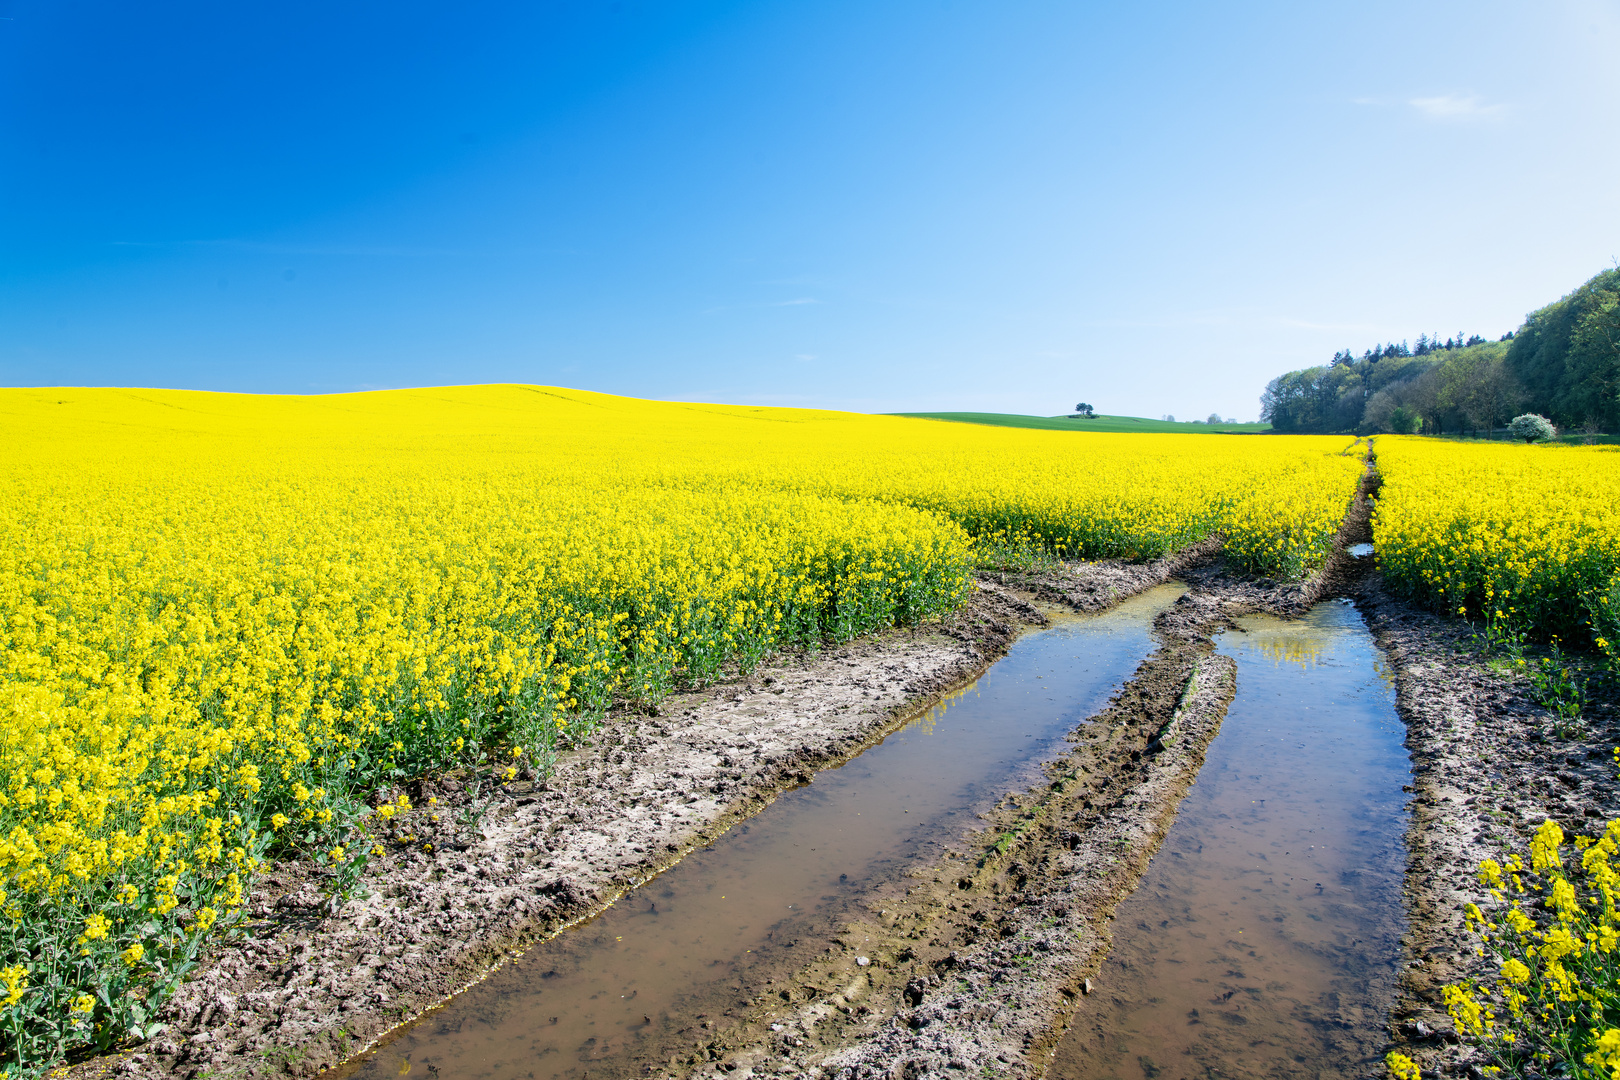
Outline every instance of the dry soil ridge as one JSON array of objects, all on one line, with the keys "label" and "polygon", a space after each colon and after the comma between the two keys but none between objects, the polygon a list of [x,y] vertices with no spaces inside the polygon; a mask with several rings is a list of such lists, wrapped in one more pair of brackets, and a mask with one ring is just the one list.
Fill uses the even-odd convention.
[{"label": "dry soil ridge", "polygon": [[1357,598],[1397,678],[1399,712],[1406,726],[1414,776],[1408,835],[1407,909],[1410,925],[1391,1033],[1394,1044],[1424,1065],[1424,1075],[1478,1075],[1480,1060],[1458,1041],[1441,999],[1440,986],[1474,974],[1495,978],[1495,966],[1476,957],[1463,926],[1463,904],[1487,899],[1474,874],[1481,860],[1514,851],[1527,856],[1530,836],[1550,816],[1569,833],[1600,834],[1605,822],[1620,816],[1620,789],[1611,755],[1620,734],[1613,702],[1595,701],[1586,709],[1587,730],[1573,738],[1558,738],[1552,718],[1535,700],[1525,677],[1491,664],[1470,641],[1469,628],[1438,619],[1391,596],[1374,577]]},{"label": "dry soil ridge", "polygon": [[[661,1063],[666,1075],[803,1076],[830,1078],[939,1078],[969,1075],[1040,1077],[1072,1016],[1073,1004],[1108,952],[1112,911],[1136,886],[1170,826],[1233,697],[1235,664],[1214,652],[1214,634],[1256,610],[1297,617],[1321,599],[1355,589],[1367,566],[1346,551],[1368,537],[1370,472],[1323,566],[1301,583],[1280,583],[1238,575],[1208,548],[1179,573],[1194,589],[1154,621],[1160,645],[1101,715],[1072,735],[1076,748],[1051,765],[1049,782],[1009,798],[959,857],[916,872],[904,894],[873,899],[871,919],[852,923],[824,957],[775,994],[761,997],[727,1029],[702,1035],[686,1055]],[[1031,590],[1046,599],[1074,602],[1060,583],[1038,581]],[[1173,720],[1175,736],[1155,743]]]},{"label": "dry soil ridge", "polygon": [[[452,822],[474,799],[456,777],[414,789],[420,807],[407,827],[436,851],[395,850],[367,881],[379,895],[327,916],[310,872],[283,866],[255,890],[250,938],[215,949],[169,1011],[176,1028],[153,1044],[75,1067],[76,1075],[255,1076],[314,1073],[481,977],[513,952],[590,914],[818,769],[847,759],[998,659],[1023,625],[1043,622],[1030,598],[1096,611],[1177,575],[1198,592],[1161,618],[1160,629],[1192,656],[1208,654],[1200,643],[1233,616],[1256,609],[1298,615],[1324,595],[1355,597],[1394,673],[1416,776],[1409,838],[1407,959],[1391,1035],[1431,1071],[1462,1075],[1471,1068],[1439,1003],[1439,985],[1468,973],[1475,958],[1458,948],[1461,903],[1478,897],[1471,873],[1480,858],[1526,847],[1529,833],[1549,814],[1566,823],[1620,816],[1619,788],[1607,756],[1617,734],[1613,709],[1599,706],[1583,739],[1557,741],[1521,676],[1485,667],[1463,628],[1390,596],[1366,560],[1350,560],[1343,547],[1370,538],[1366,517],[1375,482],[1359,498],[1327,567],[1303,585],[1280,585],[1228,573],[1208,544],[1155,564],[1084,563],[1053,575],[984,579],[968,612],[939,625],[870,638],[817,655],[779,658],[752,675],[665,702],[660,716],[617,717],[614,739],[562,762],[550,786],[503,790],[474,833]],[[1107,950],[1107,911],[1131,889],[1164,831],[1224,708],[1220,664],[1201,664],[1181,746],[1113,772],[1077,773],[1073,753],[1055,768],[1054,781],[1008,805],[981,837],[988,845],[1015,831],[1015,844],[978,865],[937,867],[874,919],[906,942],[840,985],[834,978],[854,954],[836,945],[796,992],[815,1039],[769,1031],[762,1014],[714,1038],[674,1072],[715,1062],[780,1073],[917,1076],[974,1060],[992,1071],[1038,1075],[1068,1016],[1067,1005]],[[1133,740],[1150,734],[1178,669],[1170,647],[1148,662],[1161,670],[1131,692],[1156,699],[1119,733]],[[982,938],[945,951],[922,977],[894,980],[918,941],[970,923]],[[1033,868],[1061,870],[1062,886],[1029,890]],[[1054,951],[1054,917],[1088,929]],[[1115,839],[1125,839],[1128,857],[1094,874]],[[1029,1015],[1003,1036],[1012,1002]]]},{"label": "dry soil ridge", "polygon": [[[73,1075],[258,1077],[313,1074],[332,1067],[480,980],[524,948],[590,916],[813,774],[854,756],[945,695],[975,679],[1008,648],[1023,626],[1045,623],[1042,613],[1012,589],[981,579],[966,610],[940,623],[873,636],[815,653],[776,657],[752,673],[664,701],[655,716],[625,711],[610,718],[595,746],[564,757],[547,783],[516,783],[480,790],[475,779],[457,774],[410,785],[415,810],[390,822],[388,854],[375,861],[364,882],[372,895],[330,912],[318,871],[301,863],[277,865],[254,886],[243,936],[211,946],[197,974],[166,1007],[171,1029],[147,1044],[74,1066]],[[1096,611],[1165,580],[1208,553],[1203,547],[1148,564],[1075,564],[1050,575],[1052,586],[1074,592],[1075,606]]]}]

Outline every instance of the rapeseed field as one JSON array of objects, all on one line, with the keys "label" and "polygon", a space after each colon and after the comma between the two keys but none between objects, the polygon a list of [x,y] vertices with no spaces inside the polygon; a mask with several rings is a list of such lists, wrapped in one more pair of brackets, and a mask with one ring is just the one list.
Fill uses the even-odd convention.
[{"label": "rapeseed field", "polygon": [[1376,443],[1377,467],[1383,482],[1372,521],[1380,571],[1394,587],[1444,612],[1506,632],[1529,632],[1580,647],[1593,643],[1613,657],[1620,642],[1613,627],[1620,610],[1614,574],[1620,569],[1620,448],[1446,442],[1415,437],[1383,436]]},{"label": "rapeseed field", "polygon": [[1326,554],[1363,469],[1347,438],[1068,434],[812,411],[663,403],[540,387],[492,386],[302,398],[82,389],[1,390],[0,540],[0,1052],[14,1080],[71,1052],[151,1034],[163,1000],[194,962],[199,945],[237,919],[258,865],[272,853],[315,859],[351,884],[376,852],[369,827],[408,805],[368,806],[364,797],[405,777],[454,766],[543,773],[556,754],[588,738],[613,702],[650,700],[772,653],[942,616],[966,603],[975,567],[1050,558],[1150,558],[1221,533],[1231,554],[1257,572],[1295,576]]}]

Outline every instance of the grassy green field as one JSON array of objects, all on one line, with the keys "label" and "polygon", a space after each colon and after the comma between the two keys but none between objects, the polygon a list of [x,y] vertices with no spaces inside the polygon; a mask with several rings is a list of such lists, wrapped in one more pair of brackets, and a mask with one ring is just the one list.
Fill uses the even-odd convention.
[{"label": "grassy green field", "polygon": [[1135,417],[1099,415],[1092,419],[1071,419],[1065,416],[1046,417],[1015,414],[972,412],[917,412],[892,415],[999,426],[1094,432],[1189,433],[1259,433],[1271,431],[1270,424],[1260,423],[1215,425],[1191,422],[1171,422]]}]

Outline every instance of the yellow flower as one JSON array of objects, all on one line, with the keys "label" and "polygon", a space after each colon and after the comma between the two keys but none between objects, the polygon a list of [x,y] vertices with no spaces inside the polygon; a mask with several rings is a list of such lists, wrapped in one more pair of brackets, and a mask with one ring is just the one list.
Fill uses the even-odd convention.
[{"label": "yellow flower", "polygon": [[1483,1007],[1466,988],[1453,985],[1447,985],[1442,988],[1442,995],[1448,1011],[1457,1027],[1466,1033],[1477,1036],[1484,1036],[1488,1030],[1489,1020],[1485,1015]]},{"label": "yellow flower", "polygon": [[1584,1062],[1595,1069],[1615,1071],[1620,1069],[1620,1029],[1608,1028],[1596,1037],[1593,1051],[1586,1055]]},{"label": "yellow flower", "polygon": [[1548,818],[1538,829],[1531,842],[1532,864],[1532,872],[1541,873],[1561,867],[1559,849],[1564,840],[1563,830],[1553,821]]},{"label": "yellow flower", "polygon": [[1385,1061],[1389,1075],[1395,1080],[1420,1080],[1421,1074],[1419,1067],[1412,1059],[1396,1051],[1391,1051],[1386,1054]]},{"label": "yellow flower", "polygon": [[25,992],[27,984],[28,968],[18,965],[13,965],[0,970],[0,982],[4,982],[6,993],[5,1005],[10,1006],[17,1004],[22,998]]},{"label": "yellow flower", "polygon": [[144,946],[138,942],[131,945],[119,954],[126,965],[132,968],[138,965],[144,957]]}]

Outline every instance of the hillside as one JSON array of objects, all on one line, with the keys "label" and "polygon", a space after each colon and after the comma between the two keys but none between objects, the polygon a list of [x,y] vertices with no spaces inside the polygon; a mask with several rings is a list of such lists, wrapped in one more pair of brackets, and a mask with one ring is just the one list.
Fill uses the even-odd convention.
[{"label": "hillside", "polygon": [[1014,414],[975,412],[906,412],[891,415],[998,426],[1081,431],[1096,433],[1227,433],[1251,434],[1271,431],[1271,425],[1264,423],[1211,425],[1200,422],[1174,422],[1124,416],[1098,415],[1092,419],[1072,419],[1063,415],[1048,417]]}]

